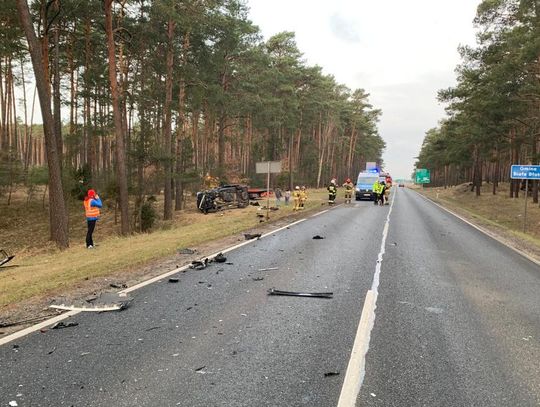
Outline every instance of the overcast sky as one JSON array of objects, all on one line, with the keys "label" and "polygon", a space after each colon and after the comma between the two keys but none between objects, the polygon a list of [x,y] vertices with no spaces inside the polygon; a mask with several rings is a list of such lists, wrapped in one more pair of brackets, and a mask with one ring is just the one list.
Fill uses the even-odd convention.
[{"label": "overcast sky", "polygon": [[265,39],[281,31],[292,31],[296,33],[297,44],[309,65],[321,65],[325,73],[334,75],[338,81],[353,89],[363,88],[371,95],[370,100],[374,107],[382,109],[383,114],[379,126],[379,132],[388,145],[383,157],[388,171],[396,178],[409,178],[426,131],[435,126],[444,115],[444,108],[436,100],[436,92],[455,83],[454,69],[459,62],[458,44],[475,44],[473,20],[479,0],[264,0],[247,0],[251,20],[260,27]]}]

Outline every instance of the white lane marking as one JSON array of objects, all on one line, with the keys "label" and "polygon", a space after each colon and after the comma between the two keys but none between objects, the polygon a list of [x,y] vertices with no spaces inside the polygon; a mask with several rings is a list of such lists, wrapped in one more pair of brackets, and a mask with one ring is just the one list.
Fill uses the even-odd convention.
[{"label": "white lane marking", "polygon": [[351,355],[338,402],[338,407],[354,407],[362,384],[365,376],[365,357],[369,349],[369,344],[372,330],[374,325],[375,319],[376,302],[378,297],[378,289],[382,263],[385,250],[386,241],[389,229],[390,218],[396,198],[396,194],[394,194],[386,219],[383,230],[380,251],[378,255],[371,289],[367,292]]},{"label": "white lane marking", "polygon": [[327,210],[324,210],[315,214],[311,215],[311,217],[315,217],[320,215],[329,211],[329,209],[325,209]]},{"label": "white lane marking", "polygon": [[371,290],[368,290],[363,307],[362,312],[349,362],[346,373],[344,382],[337,407],[346,407],[355,406],[357,397],[359,393],[362,381],[362,377],[365,373],[365,356],[368,350],[371,331],[374,323],[374,313],[376,305],[377,293]]},{"label": "white lane marking", "polygon": [[[0,346],[49,326],[55,323],[76,315],[82,311],[70,311],[68,312],[51,318],[0,339]],[[189,268],[189,264],[188,264],[157,276],[142,282],[119,292],[120,293],[128,293],[146,286]],[[206,257],[214,257],[220,253],[226,253],[246,245],[254,242],[256,239],[248,240],[241,243],[222,250]],[[267,233],[260,236],[263,238],[283,230],[300,223],[306,220],[306,218],[301,219]]]},{"label": "white lane marking", "polygon": [[540,261],[531,256],[515,247],[512,246],[507,242],[491,232],[476,225],[467,220],[451,210],[435,202],[429,198],[415,191],[414,192],[418,195],[434,205],[454,216],[470,226],[477,230],[507,247],[535,264],[540,266]]}]

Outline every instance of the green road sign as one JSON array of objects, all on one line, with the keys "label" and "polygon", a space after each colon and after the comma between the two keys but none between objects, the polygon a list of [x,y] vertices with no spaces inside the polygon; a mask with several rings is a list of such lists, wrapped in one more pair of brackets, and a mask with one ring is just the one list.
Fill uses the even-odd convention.
[{"label": "green road sign", "polygon": [[416,172],[415,182],[421,184],[430,183],[430,171],[427,169],[417,169]]}]

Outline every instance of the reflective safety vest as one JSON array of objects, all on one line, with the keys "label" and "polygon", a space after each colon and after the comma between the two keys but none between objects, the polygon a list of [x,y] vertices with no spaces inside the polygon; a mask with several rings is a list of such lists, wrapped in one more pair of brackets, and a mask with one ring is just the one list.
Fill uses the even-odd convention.
[{"label": "reflective safety vest", "polygon": [[100,215],[100,211],[98,207],[92,206],[91,207],[91,203],[93,199],[86,199],[88,200],[84,200],[84,205],[86,218],[98,218]]}]

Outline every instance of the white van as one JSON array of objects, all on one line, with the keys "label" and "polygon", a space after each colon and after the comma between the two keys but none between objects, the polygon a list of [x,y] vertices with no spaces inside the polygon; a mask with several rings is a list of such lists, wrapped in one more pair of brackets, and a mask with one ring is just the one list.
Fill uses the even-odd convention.
[{"label": "white van", "polygon": [[359,173],[356,185],[355,197],[357,201],[364,199],[370,200],[374,200],[375,196],[373,192],[373,185],[379,178],[379,172],[371,172],[365,171]]}]

